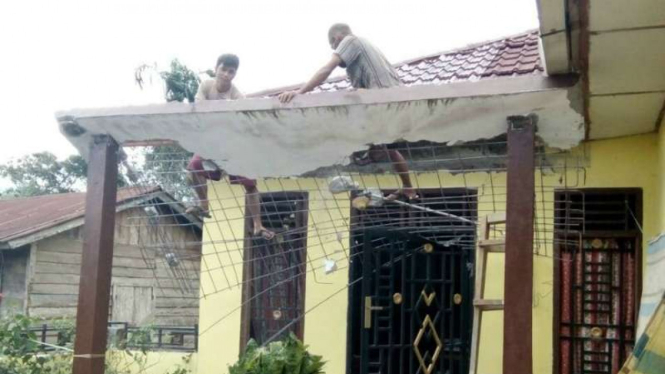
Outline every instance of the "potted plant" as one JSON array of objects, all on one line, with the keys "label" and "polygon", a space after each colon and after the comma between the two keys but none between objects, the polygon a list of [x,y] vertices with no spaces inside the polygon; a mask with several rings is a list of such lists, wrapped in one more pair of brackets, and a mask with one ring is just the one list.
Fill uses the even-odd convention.
[{"label": "potted plant", "polygon": [[229,367],[229,374],[324,374],[322,370],[325,363],[320,356],[310,354],[307,350],[308,347],[301,342],[292,333],[282,341],[272,342],[265,346],[259,346],[254,340],[250,340],[245,351],[234,365]]}]

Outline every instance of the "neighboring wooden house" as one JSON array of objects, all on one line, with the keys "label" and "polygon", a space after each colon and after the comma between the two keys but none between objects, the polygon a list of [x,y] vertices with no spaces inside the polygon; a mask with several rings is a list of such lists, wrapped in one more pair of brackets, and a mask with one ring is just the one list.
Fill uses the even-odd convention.
[{"label": "neighboring wooden house", "polygon": [[[110,320],[138,325],[150,324],[161,325],[190,326],[198,322],[198,291],[201,227],[201,220],[184,213],[184,207],[171,196],[158,188],[131,187],[118,190],[111,294]],[[21,313],[40,318],[75,317],[77,310],[84,221],[85,193],[70,193],[0,201],[0,314]],[[156,223],[175,223],[179,224],[157,226]]]}]

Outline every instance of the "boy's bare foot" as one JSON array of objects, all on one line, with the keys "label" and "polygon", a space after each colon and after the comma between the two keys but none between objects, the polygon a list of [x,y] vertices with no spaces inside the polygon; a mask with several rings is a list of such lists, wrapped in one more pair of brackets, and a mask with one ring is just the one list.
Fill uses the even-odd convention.
[{"label": "boy's bare foot", "polygon": [[410,187],[406,187],[401,189],[400,189],[388,195],[385,199],[386,200],[391,201],[399,199],[401,197],[405,197],[409,200],[412,200],[418,198],[418,196],[414,188]]}]

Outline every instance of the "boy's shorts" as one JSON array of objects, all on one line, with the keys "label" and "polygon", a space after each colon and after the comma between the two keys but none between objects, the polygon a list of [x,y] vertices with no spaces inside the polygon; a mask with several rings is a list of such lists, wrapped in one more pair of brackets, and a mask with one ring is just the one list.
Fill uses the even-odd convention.
[{"label": "boy's shorts", "polygon": [[[188,171],[209,180],[219,181],[223,176],[223,171],[214,162],[204,159],[198,155],[194,155],[188,164],[186,168]],[[230,184],[239,184],[247,188],[256,188],[256,180],[236,175],[229,175]]]}]

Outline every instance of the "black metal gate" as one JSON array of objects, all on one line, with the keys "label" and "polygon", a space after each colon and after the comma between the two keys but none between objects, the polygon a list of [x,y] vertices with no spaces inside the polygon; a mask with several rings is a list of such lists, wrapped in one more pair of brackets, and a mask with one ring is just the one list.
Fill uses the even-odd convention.
[{"label": "black metal gate", "polygon": [[[397,210],[384,211],[365,212],[365,224],[357,231],[355,242],[360,244],[358,258],[352,260],[350,277],[363,280],[350,290],[349,331],[349,363],[346,373],[376,374],[468,374],[472,316],[472,296],[473,242],[475,238],[475,225],[463,225],[436,217]],[[469,196],[468,191],[459,191],[454,197],[424,196],[422,204],[475,219],[475,198]],[[457,206],[451,206],[451,201],[457,202]]]},{"label": "black metal gate", "polygon": [[404,374],[418,373],[433,374],[468,373],[468,363],[471,297],[464,251],[454,245],[447,247],[414,235],[399,233],[387,233],[367,232],[365,238],[363,277],[362,288],[364,293],[361,338],[361,373]]}]

